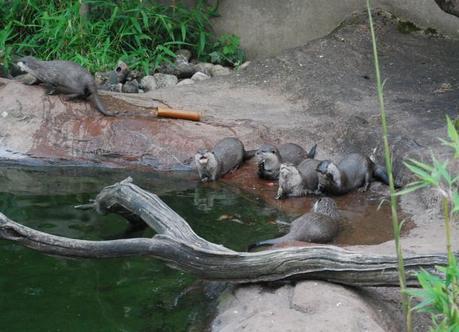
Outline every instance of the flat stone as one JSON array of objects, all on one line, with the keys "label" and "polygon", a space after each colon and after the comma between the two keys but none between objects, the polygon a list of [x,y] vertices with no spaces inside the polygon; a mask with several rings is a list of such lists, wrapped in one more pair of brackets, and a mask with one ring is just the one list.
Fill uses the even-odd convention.
[{"label": "flat stone", "polygon": [[177,86],[180,86],[193,84],[196,82],[192,79],[184,79],[180,81],[177,84]]},{"label": "flat stone", "polygon": [[207,75],[204,73],[200,72],[196,72],[191,78],[191,80],[196,81],[201,81],[210,79],[211,77]]}]

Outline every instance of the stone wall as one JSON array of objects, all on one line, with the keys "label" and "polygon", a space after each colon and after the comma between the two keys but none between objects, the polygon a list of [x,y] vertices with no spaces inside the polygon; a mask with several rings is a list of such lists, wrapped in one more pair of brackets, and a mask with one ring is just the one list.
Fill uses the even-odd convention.
[{"label": "stone wall", "polygon": [[[214,19],[214,27],[218,33],[233,33],[241,36],[241,44],[246,50],[249,58],[277,55],[284,49],[302,45],[311,40],[325,36],[339,26],[341,22],[355,12],[365,11],[366,1],[362,0],[269,0],[221,0],[219,10],[221,17]],[[373,2],[375,6],[387,10],[405,20],[410,21],[423,28],[433,28],[438,31],[459,39],[459,18],[455,17],[444,12],[436,5],[434,0],[382,0]]]}]

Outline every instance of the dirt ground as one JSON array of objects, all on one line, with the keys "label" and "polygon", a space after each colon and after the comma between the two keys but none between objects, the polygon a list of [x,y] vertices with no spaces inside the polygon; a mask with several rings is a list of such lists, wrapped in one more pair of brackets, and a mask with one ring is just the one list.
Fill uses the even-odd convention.
[{"label": "dirt ground", "polygon": [[[190,159],[199,146],[210,147],[223,136],[238,136],[250,150],[265,142],[275,143],[294,142],[307,147],[318,144],[318,159],[335,159],[345,153],[357,151],[368,154],[376,148],[378,160],[382,162],[382,143],[369,32],[365,16],[357,15],[346,22],[328,37],[313,41],[302,47],[285,51],[280,56],[255,60],[245,69],[228,76],[179,87],[162,89],[139,95],[104,93],[103,98],[109,108],[121,112],[118,118],[104,118],[87,104],[66,102],[59,97],[44,95],[42,87],[27,87],[15,82],[0,79],[0,157],[4,162],[43,165],[81,164],[108,167],[139,168],[161,170],[191,170]],[[432,150],[439,159],[451,159],[450,151],[439,142],[438,137],[446,137],[445,116],[457,117],[459,113],[459,41],[421,32],[399,33],[397,21],[380,12],[376,19],[376,31],[385,87],[385,98],[396,176],[405,184],[411,179],[402,162],[408,157],[428,161]],[[397,290],[382,288],[357,290],[334,285],[316,285],[305,282],[275,291],[285,295],[284,301],[267,288],[256,286],[237,288],[220,306],[220,313],[213,325],[215,330],[228,331],[232,330],[275,331],[288,325],[291,331],[304,331],[305,324],[313,331],[330,331],[341,325],[347,331],[402,331],[402,317]],[[443,228],[438,208],[438,197],[429,190],[402,197],[401,210],[411,217],[416,226],[402,240],[405,253],[444,252],[445,244]],[[203,112],[203,121],[197,123],[178,120],[156,119],[151,111],[156,105]],[[381,244],[357,248],[374,253],[394,253],[393,240]],[[428,318],[422,316],[415,319],[416,331],[427,331]],[[316,302],[321,304],[331,321],[326,321],[323,312],[308,309]],[[345,311],[337,301],[338,296],[349,300]],[[243,302],[237,298],[251,298],[246,294],[253,294],[253,302]],[[459,164],[451,162],[451,170],[459,173]],[[457,226],[453,238],[457,240]],[[268,302],[272,309],[267,313]],[[456,251],[459,245],[455,240]]]}]

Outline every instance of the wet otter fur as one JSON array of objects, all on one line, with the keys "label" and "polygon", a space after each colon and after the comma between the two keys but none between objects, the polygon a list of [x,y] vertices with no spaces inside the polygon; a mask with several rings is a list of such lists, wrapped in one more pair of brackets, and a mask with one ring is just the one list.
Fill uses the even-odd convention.
[{"label": "wet otter fur", "polygon": [[321,161],[317,167],[317,171],[321,174],[319,177],[319,190],[324,193],[334,195],[342,195],[350,192],[356,189],[363,192],[368,189],[372,180],[376,179],[386,184],[389,183],[386,168],[376,164],[368,157],[358,153],[354,153],[348,155],[341,160],[338,164],[334,164],[332,161],[328,160]]},{"label": "wet otter fur", "polygon": [[105,115],[115,115],[106,110],[99,97],[94,79],[91,74],[79,65],[73,62],[57,60],[51,61],[42,61],[31,56],[27,56],[20,59],[17,63],[20,68],[37,79],[37,83],[43,83],[47,88],[47,93],[52,94],[59,93],[68,95],[69,99],[74,99],[79,98],[88,99],[92,101],[98,111]]},{"label": "wet otter fur", "polygon": [[277,194],[275,198],[280,199],[288,197],[296,197],[305,196],[311,194],[320,194],[318,189],[319,181],[319,175],[316,169],[321,161],[313,159],[305,159],[297,166],[289,163],[281,164],[279,176],[279,185]]},{"label": "wet otter fur", "polygon": [[290,163],[294,165],[298,165],[306,158],[312,159],[315,157],[317,145],[314,145],[308,153],[299,145],[292,143],[287,143],[282,145],[277,148],[271,144],[263,144],[255,153],[257,161],[258,169],[257,173],[260,178],[271,180],[278,180],[280,168],[281,163]]},{"label": "wet otter fur", "polygon": [[249,250],[266,245],[274,245],[291,241],[298,241],[318,243],[327,243],[333,240],[339,232],[339,222],[342,217],[337,208],[337,206],[334,200],[328,197],[323,197],[316,201],[311,212],[309,212],[294,220],[291,224],[289,232],[285,235],[281,237],[273,239],[258,242],[249,246]]},{"label": "wet otter fur", "polygon": [[200,178],[202,182],[210,181],[214,181],[233,170],[237,169],[244,161],[253,157],[255,153],[255,150],[249,151],[245,151],[244,145],[239,139],[232,137],[226,137],[217,142],[211,152],[206,149],[199,149],[194,158]]}]

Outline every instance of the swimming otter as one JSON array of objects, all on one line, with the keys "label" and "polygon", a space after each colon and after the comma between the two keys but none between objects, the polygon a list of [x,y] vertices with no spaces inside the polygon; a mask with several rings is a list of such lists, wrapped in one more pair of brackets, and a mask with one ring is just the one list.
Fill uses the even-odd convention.
[{"label": "swimming otter", "polygon": [[250,250],[263,245],[274,245],[289,241],[298,241],[320,243],[327,243],[333,240],[339,232],[339,221],[342,217],[338,210],[335,201],[332,199],[327,197],[323,197],[316,201],[311,212],[307,213],[296,219],[292,222],[288,233],[281,237],[263,241],[250,245],[248,249]]},{"label": "swimming otter", "polygon": [[359,188],[359,191],[365,191],[368,189],[372,179],[377,179],[386,184],[389,183],[386,168],[376,164],[368,157],[358,153],[353,153],[343,158],[338,164],[334,164],[332,161],[328,160],[321,161],[317,167],[317,171],[321,174],[319,177],[319,190],[325,193],[335,195],[342,195]]},{"label": "swimming otter", "polygon": [[281,164],[279,175],[279,185],[277,194],[275,198],[280,199],[287,197],[293,197],[304,196],[310,194],[319,194],[318,186],[319,182],[319,175],[316,169],[321,161],[313,159],[305,159],[297,167],[289,163]]},{"label": "swimming otter", "polygon": [[288,143],[281,145],[277,148],[271,144],[263,144],[256,152],[258,171],[257,173],[260,178],[272,180],[277,180],[279,176],[279,172],[281,163],[290,163],[294,165],[297,165],[307,158],[312,159],[315,157],[317,144],[313,146],[309,152],[307,152],[299,145],[292,143]]},{"label": "swimming otter", "polygon": [[61,93],[68,95],[69,99],[82,98],[91,100],[98,111],[105,115],[115,115],[107,111],[103,105],[97,93],[96,85],[93,76],[79,65],[73,62],[57,60],[53,61],[41,61],[31,56],[27,56],[20,59],[17,63],[22,70],[30,74],[36,78],[38,83],[43,83],[47,88],[47,94]]},{"label": "swimming otter", "polygon": [[239,139],[232,137],[226,137],[217,142],[211,152],[206,149],[200,149],[195,155],[195,161],[200,178],[202,182],[210,181],[214,181],[231,171],[238,168],[243,162],[245,160],[249,159],[254,156],[256,150],[249,151],[245,151],[244,145]]}]

